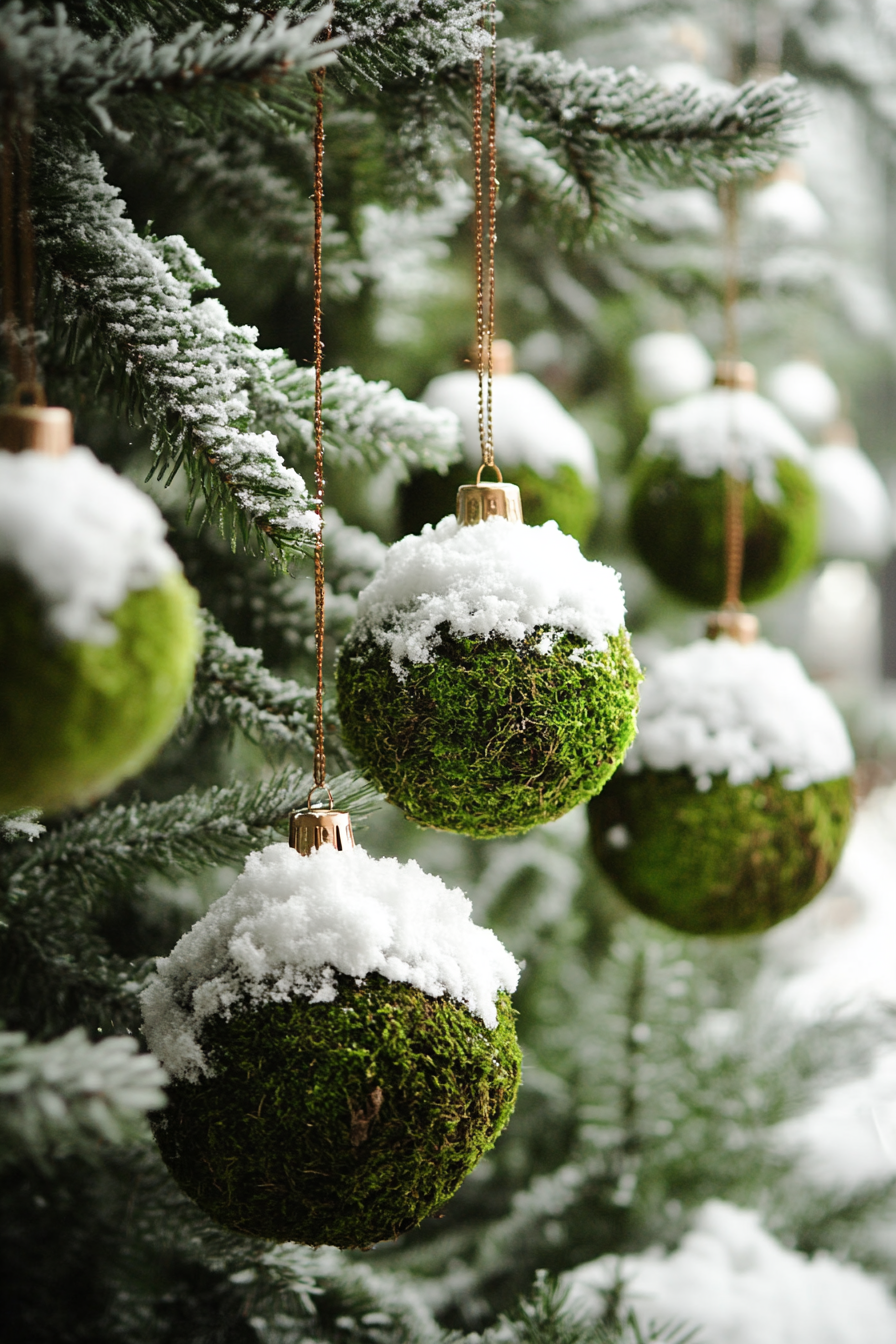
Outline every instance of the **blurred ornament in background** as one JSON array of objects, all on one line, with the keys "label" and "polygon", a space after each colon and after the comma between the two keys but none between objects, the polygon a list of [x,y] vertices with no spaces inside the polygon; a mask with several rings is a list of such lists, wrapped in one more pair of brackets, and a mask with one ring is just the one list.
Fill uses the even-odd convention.
[{"label": "blurred ornament in background", "polygon": [[894,545],[894,508],[884,481],[874,464],[858,445],[854,428],[848,422],[839,421],[829,427],[824,445],[813,450],[810,470],[819,495],[820,507],[819,553],[822,557],[864,561],[871,564],[880,564],[890,555]]},{"label": "blurred ornament in background", "polygon": [[755,393],[755,373],[749,363],[718,364],[719,386],[653,411],[647,435],[635,460],[630,501],[630,528],[637,550],[659,580],[679,596],[698,605],[719,606],[726,598],[725,530],[727,475],[743,482],[744,543],[742,597],[750,603],[777,593],[812,564],[817,548],[817,496],[810,474],[810,449],[798,432],[771,402]]},{"label": "blurred ornament in background", "polygon": [[825,691],[811,683],[794,653],[760,640],[741,642],[723,635],[660,654],[646,671],[636,739],[622,767],[588,806],[594,855],[626,899],[643,913],[691,935],[760,932],[800,909],[819,891],[835,868],[847,836],[852,810],[853,750],[842,717]]},{"label": "blurred ornament in background", "polygon": [[703,344],[690,333],[678,331],[657,331],[641,337],[633,343],[629,350],[629,358],[638,390],[645,401],[652,404],[666,404],[707,390],[713,383],[715,368],[714,362]]},{"label": "blurred ornament in background", "polygon": [[748,214],[767,241],[780,245],[818,242],[829,229],[828,215],[815,195],[805,184],[805,173],[800,164],[788,160],[781,163],[764,186],[757,190],[749,201]]},{"label": "blurred ornament in background", "polygon": [[[505,480],[520,487],[525,519],[534,525],[553,519],[561,529],[584,543],[599,511],[599,479],[595,453],[589,435],[544,385],[530,374],[514,372],[514,354],[511,342],[498,340],[493,343],[493,392],[494,450]],[[418,532],[426,522],[434,524],[454,511],[456,492],[480,461],[479,408],[479,377],[471,368],[438,376],[428,386],[421,399],[428,406],[452,410],[462,423],[466,459],[443,477],[434,472],[417,473],[404,488],[401,497],[401,521],[403,533]]]},{"label": "blurred ornament in background", "polygon": [[711,237],[717,236],[722,230],[722,218],[717,201],[711,192],[699,186],[669,190],[645,190],[642,196],[632,204],[632,214],[656,233],[670,237],[691,233]]},{"label": "blurred ornament in background", "polygon": [[768,396],[797,428],[809,439],[813,439],[839,415],[841,406],[840,395],[835,383],[820,365],[810,360],[794,360],[781,365],[773,371],[768,380]]}]

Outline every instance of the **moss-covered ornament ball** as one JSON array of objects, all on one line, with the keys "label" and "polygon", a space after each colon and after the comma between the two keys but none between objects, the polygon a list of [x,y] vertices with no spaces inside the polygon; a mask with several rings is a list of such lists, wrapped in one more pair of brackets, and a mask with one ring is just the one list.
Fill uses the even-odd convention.
[{"label": "moss-covered ornament ball", "polygon": [[797,911],[821,889],[833,872],[846,841],[852,813],[852,751],[841,718],[824,692],[810,683],[792,653],[761,643],[745,647],[723,638],[713,644],[705,640],[661,657],[645,676],[638,738],[628,763],[588,806],[592,840],[597,859],[625,898],[643,913],[685,933],[710,935],[760,932]]},{"label": "moss-covered ornament ball", "polygon": [[[563,531],[585,543],[599,513],[599,484],[595,453],[586,432],[543,385],[530,375],[509,373],[496,377],[493,383],[494,450],[505,480],[520,487],[525,521],[536,526],[553,519]],[[478,375],[466,369],[435,378],[422,396],[427,405],[453,410],[462,424],[465,460],[442,475],[432,471],[417,473],[403,486],[400,495],[400,526],[403,534],[421,531],[426,522],[435,525],[441,518],[454,512],[458,487],[473,480],[481,460],[478,421]]]},{"label": "moss-covered ornament ball", "polygon": [[190,691],[199,642],[195,594],[181,574],[176,557],[164,541],[165,523],[154,504],[138,489],[78,447],[62,458],[0,452],[0,812],[35,806],[48,812],[89,802],[143,768],[174,727]]},{"label": "moss-covered ornament ball", "polygon": [[574,541],[552,523],[536,528],[495,519],[467,528],[450,518],[392,546],[382,571],[360,597],[358,621],[341,651],[337,671],[338,705],[345,741],[364,773],[417,824],[484,838],[519,833],[558,817],[600,790],[620,763],[634,736],[640,674],[624,625],[624,600],[617,575],[605,566],[584,560]]},{"label": "moss-covered ornament ball", "polygon": [[[240,1233],[276,1240],[359,1249],[406,1232],[444,1205],[503,1129],[513,1109],[522,1066],[507,989],[516,984],[517,968],[493,934],[472,924],[466,899],[414,865],[325,850],[305,858],[281,844],[251,856],[238,883],[159,965],[159,977],[144,995],[146,1037],[173,1076],[166,1109],[153,1118],[153,1131],[165,1162],[184,1191],[216,1221]],[[251,941],[254,961],[244,956]]]},{"label": "moss-covered ornament ball", "polygon": [[662,583],[686,600],[702,606],[718,606],[725,598],[725,555],[726,471],[743,480],[744,560],[741,596],[750,603],[778,593],[815,560],[818,525],[818,501],[811,477],[809,449],[799,435],[771,403],[751,392],[720,387],[653,412],[649,431],[633,469],[630,503],[630,530],[640,555]]}]

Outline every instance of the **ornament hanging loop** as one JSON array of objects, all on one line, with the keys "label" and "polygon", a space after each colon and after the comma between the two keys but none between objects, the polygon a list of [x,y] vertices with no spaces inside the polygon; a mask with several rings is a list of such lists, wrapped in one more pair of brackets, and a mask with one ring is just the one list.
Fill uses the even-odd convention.
[{"label": "ornament hanging loop", "polygon": [[489,462],[483,462],[478,469],[476,479],[476,486],[480,485],[482,473],[486,467],[490,467],[496,474],[498,484],[503,482],[503,476],[501,470],[494,461]]}]

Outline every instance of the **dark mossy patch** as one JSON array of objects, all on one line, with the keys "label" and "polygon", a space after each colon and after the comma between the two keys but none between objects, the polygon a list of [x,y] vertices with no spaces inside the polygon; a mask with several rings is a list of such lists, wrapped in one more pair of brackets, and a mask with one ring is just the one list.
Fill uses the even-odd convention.
[{"label": "dark mossy patch", "polygon": [[315,1004],[305,997],[256,1007],[207,1022],[200,1041],[216,1073],[196,1083],[177,1081],[168,1087],[169,1107],[153,1117],[154,1133],[165,1161],[180,1186],[216,1221],[238,1232],[275,1240],[360,1249],[410,1230],[447,1201],[500,1134],[513,1111],[522,1063],[509,996],[499,995],[497,1029],[491,1030],[455,1000],[429,997],[417,988],[372,974],[360,982],[340,974],[335,1001]]},{"label": "dark mossy patch", "polygon": [[580,637],[564,633],[547,656],[537,651],[540,629],[518,644],[505,639],[458,639],[443,625],[434,663],[407,665],[406,679],[400,682],[391,667],[388,652],[368,636],[346,642],[337,669],[338,703],[345,741],[368,777],[417,824],[484,838],[519,833],[556,818],[599,791],[619,765],[634,737],[640,675],[625,629],[611,637],[604,653],[586,653],[576,662],[570,656],[583,645]]},{"label": "dark mossy patch", "polygon": [[[563,531],[583,544],[587,541],[599,513],[600,492],[584,483],[570,463],[557,464],[551,476],[542,476],[529,467],[520,464],[501,467],[504,481],[515,484],[520,488],[524,518],[527,524],[535,526],[553,519]],[[400,528],[402,535],[419,533],[426,523],[435,524],[444,516],[455,513],[457,489],[475,480],[475,469],[464,463],[453,466],[444,476],[432,471],[416,473],[401,488],[399,503]]]},{"label": "dark mossy patch", "polygon": [[141,769],[173,729],[190,691],[199,642],[195,593],[180,573],[172,572],[159,586],[131,592],[110,619],[118,635],[110,645],[60,640],[46,630],[42,606],[18,573],[0,565],[0,812],[33,805],[51,811],[73,803],[86,803]]},{"label": "dark mossy patch", "polygon": [[[659,456],[641,458],[634,469],[630,505],[630,527],[633,540],[644,560],[662,583],[686,600],[702,606],[719,606],[725,599],[725,517],[726,477],[721,470],[706,479],[687,474],[675,458]],[[816,491],[805,469],[786,458],[776,462],[776,475],[781,496],[777,503],[765,503],[749,485],[744,494],[745,539],[742,596],[745,602],[756,602],[782,590],[814,562],[817,542],[818,510]]]},{"label": "dark mossy patch", "polygon": [[[766,929],[802,908],[827,882],[842,853],[852,816],[852,784],[848,777],[826,781],[795,790],[786,790],[778,774],[734,787],[722,776],[713,777],[711,790],[699,792],[688,769],[666,772],[644,769],[636,774],[621,771],[588,807],[595,856],[621,892],[639,911],[685,933],[698,934],[756,933]],[[618,844],[624,836],[613,828],[624,828],[629,842]]]}]

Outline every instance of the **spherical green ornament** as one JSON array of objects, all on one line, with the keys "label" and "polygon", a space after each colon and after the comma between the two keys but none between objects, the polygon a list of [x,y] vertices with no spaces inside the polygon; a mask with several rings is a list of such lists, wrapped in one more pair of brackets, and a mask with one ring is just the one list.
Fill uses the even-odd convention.
[{"label": "spherical green ornament", "polygon": [[513,1109],[522,1067],[509,997],[520,970],[491,930],[474,925],[467,897],[412,863],[371,856],[358,846],[337,851],[329,844],[305,856],[281,842],[249,856],[240,878],[158,965],[142,996],[146,1040],[172,1076],[167,1109],[154,1117],[153,1127],[162,1155],[179,1184],[213,1219],[238,1232],[276,1240],[361,1248],[406,1232],[445,1203],[500,1134]]},{"label": "spherical green ornament", "polygon": [[688,769],[666,772],[645,769],[634,775],[620,770],[588,807],[594,854],[624,897],[641,912],[687,934],[759,933],[800,910],[824,886],[840,858],[853,814],[851,779],[829,780],[792,791],[785,788],[778,774],[733,787],[724,776],[713,777],[711,789],[701,793]]},{"label": "spherical green ornament", "polygon": [[[505,481],[520,487],[525,521],[533,526],[554,520],[562,530],[584,544],[599,513],[599,482],[594,449],[584,428],[572,417],[546,387],[529,374],[512,372],[512,351],[507,342],[495,342],[495,375],[492,386],[492,420],[494,452]],[[423,400],[431,406],[448,409],[459,417],[466,459],[443,476],[431,471],[415,475],[402,489],[400,496],[400,523],[403,534],[419,532],[426,523],[434,524],[454,511],[458,486],[472,482],[481,460],[479,424],[479,377],[472,370],[460,370],[435,378],[424,391]]]},{"label": "spherical green ornament", "polygon": [[798,911],[823,887],[839,860],[852,818],[852,751],[841,717],[824,691],[810,683],[794,654],[759,641],[745,646],[723,637],[716,641],[702,640],[660,656],[646,673],[637,741],[624,767],[588,805],[594,855],[621,892],[640,912],[690,934],[757,933]]},{"label": "spherical green ornament", "polygon": [[381,571],[360,597],[357,622],[340,653],[337,669],[338,706],[345,741],[368,777],[416,823],[482,838],[520,833],[558,817],[600,790],[619,764],[633,739],[640,673],[624,625],[624,599],[617,573],[587,559],[553,521],[538,528],[497,518],[466,527],[449,518],[391,547]]},{"label": "spherical green ornament", "polygon": [[[599,512],[599,496],[593,485],[586,485],[573,466],[560,462],[550,475],[542,475],[524,464],[502,465],[502,479],[520,488],[524,518],[528,524],[537,525],[553,519],[563,531],[582,543],[587,541]],[[433,471],[417,473],[401,488],[399,498],[399,524],[402,534],[420,532],[426,523],[434,525],[443,517],[454,512],[458,487],[475,479],[475,469],[466,464],[452,467],[444,477]]]},{"label": "spherical green ornament", "polygon": [[0,570],[0,813],[29,805],[50,812],[69,805],[84,805],[142,769],[170,734],[190,693],[198,648],[197,595],[179,572],[173,570],[157,587],[131,592],[111,618],[117,637],[110,645],[62,640],[46,631],[39,602],[17,573],[3,566]]},{"label": "spherical green ornament", "polygon": [[90,802],[142,768],[170,733],[189,694],[199,643],[196,594],[183,577],[164,539],[165,524],[154,504],[135,487],[98,463],[85,449],[75,449],[62,459],[0,453],[0,670],[0,812],[33,806],[49,811]]},{"label": "spherical green ornament", "polygon": [[350,639],[343,648],[337,671],[338,703],[345,742],[368,777],[417,824],[484,838],[520,833],[557,818],[600,790],[616,769],[633,740],[640,674],[625,630],[609,638],[607,651],[573,659],[582,639],[564,634],[546,655],[538,649],[546,630],[539,629],[519,643],[500,638],[456,638],[443,628],[435,662],[411,665],[400,681],[391,666],[388,651],[371,638]]},{"label": "spherical green ornament", "polygon": [[373,974],[358,983],[340,975],[336,1000],[314,1004],[304,997],[254,1008],[208,1023],[201,1039],[215,1074],[198,1082],[175,1082],[169,1089],[169,1107],[154,1118],[154,1133],[167,1165],[182,1188],[215,1220],[242,1234],[359,1249],[408,1231],[441,1208],[502,1131],[513,1109],[522,1066],[509,997],[499,996],[497,1029],[491,1030],[458,1003]]},{"label": "spherical green ornament", "polygon": [[776,594],[812,564],[816,554],[818,507],[807,446],[771,403],[751,392],[717,388],[653,413],[651,427],[633,471],[630,504],[630,529],[639,553],[661,582],[686,600],[705,607],[721,605],[726,595],[725,535],[727,472],[732,471],[743,483],[744,558],[741,596],[749,603]]}]

